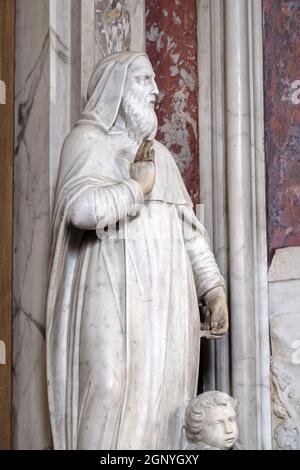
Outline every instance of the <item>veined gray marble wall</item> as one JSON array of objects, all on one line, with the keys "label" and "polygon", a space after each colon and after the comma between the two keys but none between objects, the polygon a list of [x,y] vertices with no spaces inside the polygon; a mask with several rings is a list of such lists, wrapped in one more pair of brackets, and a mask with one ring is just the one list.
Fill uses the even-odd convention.
[{"label": "veined gray marble wall", "polygon": [[[14,274],[13,357],[13,446],[18,449],[38,449],[50,446],[50,436],[46,400],[45,357],[45,295],[47,286],[50,234],[50,193],[51,177],[50,158],[51,150],[50,141],[51,121],[50,80],[50,65],[51,51],[56,33],[50,26],[50,6],[48,1],[22,0],[17,2],[16,19],[16,72],[15,95],[15,152],[14,175]],[[63,59],[68,61],[68,52],[62,47]]]},{"label": "veined gray marble wall", "polygon": [[[64,138],[78,117],[85,98],[87,83],[95,63],[104,53],[111,52],[110,47],[115,29],[113,22],[118,16],[122,19],[123,10],[128,12],[127,22],[117,24],[117,33],[122,37],[130,37],[127,42],[120,42],[113,47],[125,47],[134,50],[144,48],[144,2],[139,0],[116,1],[80,0],[16,0],[16,65],[15,104],[15,156],[14,179],[14,282],[13,349],[13,444],[15,449],[43,449],[52,446],[48,415],[46,391],[45,360],[45,310],[50,250],[51,224],[51,211],[61,148]],[[105,20],[108,41],[104,44],[99,36],[98,23]],[[106,8],[103,15],[99,11],[99,5]]]},{"label": "veined gray marble wall", "polygon": [[272,365],[271,369],[272,383],[272,406],[273,448],[283,450],[300,450],[300,247],[290,247],[276,250],[269,272],[270,329],[272,352]]}]

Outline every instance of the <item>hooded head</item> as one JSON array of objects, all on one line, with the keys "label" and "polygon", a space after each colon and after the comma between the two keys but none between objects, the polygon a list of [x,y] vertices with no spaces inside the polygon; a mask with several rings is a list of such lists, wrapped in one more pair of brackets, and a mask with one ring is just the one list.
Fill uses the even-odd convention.
[{"label": "hooded head", "polygon": [[121,128],[123,122],[128,131],[132,133],[135,140],[142,140],[147,137],[151,137],[146,133],[155,135],[157,126],[157,120],[153,109],[155,100],[158,92],[154,79],[154,75],[152,67],[146,54],[142,52],[121,52],[109,55],[102,59],[96,67],[91,77],[88,88],[87,98],[87,102],[84,108],[82,118],[96,122],[104,132],[108,133],[115,124]]}]

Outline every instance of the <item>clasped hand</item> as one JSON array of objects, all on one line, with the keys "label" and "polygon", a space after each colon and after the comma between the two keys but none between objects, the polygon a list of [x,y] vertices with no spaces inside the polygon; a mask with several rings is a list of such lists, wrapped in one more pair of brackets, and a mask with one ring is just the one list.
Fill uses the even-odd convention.
[{"label": "clasped hand", "polygon": [[130,167],[130,174],[131,178],[135,180],[141,187],[143,191],[144,195],[146,195],[152,191],[155,181],[156,172],[155,163],[155,152],[153,146],[153,142],[149,140],[145,140],[140,146],[138,150],[134,161]]},{"label": "clasped hand", "polygon": [[202,336],[203,336],[209,339],[216,339],[220,338],[227,333],[228,329],[228,310],[227,306],[226,297],[223,287],[220,286],[213,289],[207,293],[204,297],[206,308],[206,314],[205,321],[202,325]]}]

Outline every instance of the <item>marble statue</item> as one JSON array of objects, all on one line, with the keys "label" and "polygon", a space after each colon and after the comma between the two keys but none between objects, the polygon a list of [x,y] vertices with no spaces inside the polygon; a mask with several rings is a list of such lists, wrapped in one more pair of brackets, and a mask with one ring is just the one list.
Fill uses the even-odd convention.
[{"label": "marble statue", "polygon": [[210,391],[199,395],[191,400],[186,407],[185,423],[184,425],[187,443],[186,450],[227,450],[231,449],[236,445],[238,437],[237,418],[237,401],[225,393],[217,391]]},{"label": "marble statue", "polygon": [[210,317],[209,336],[216,339],[227,332],[228,316],[223,280],[211,250],[206,232],[194,214],[192,203],[173,158],[165,146],[155,140],[157,120],[154,108],[158,92],[152,67],[146,54],[137,52],[121,52],[105,57],[96,67],[88,85],[88,98],[81,118],[65,140],[62,151],[57,185],[53,223],[53,241],[47,309],[47,363],[48,397],[54,449],[180,449],[181,428],[184,417],[184,404],[196,394],[198,373],[200,333],[199,302],[206,304]]}]

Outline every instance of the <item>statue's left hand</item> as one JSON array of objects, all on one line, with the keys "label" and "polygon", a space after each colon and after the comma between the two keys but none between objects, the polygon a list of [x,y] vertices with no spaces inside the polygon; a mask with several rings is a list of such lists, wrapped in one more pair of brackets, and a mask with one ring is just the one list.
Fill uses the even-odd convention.
[{"label": "statue's left hand", "polygon": [[209,332],[211,338],[217,338],[222,336],[227,333],[228,329],[228,311],[225,293],[223,287],[216,287],[207,293],[204,299],[206,304],[209,321]]}]

